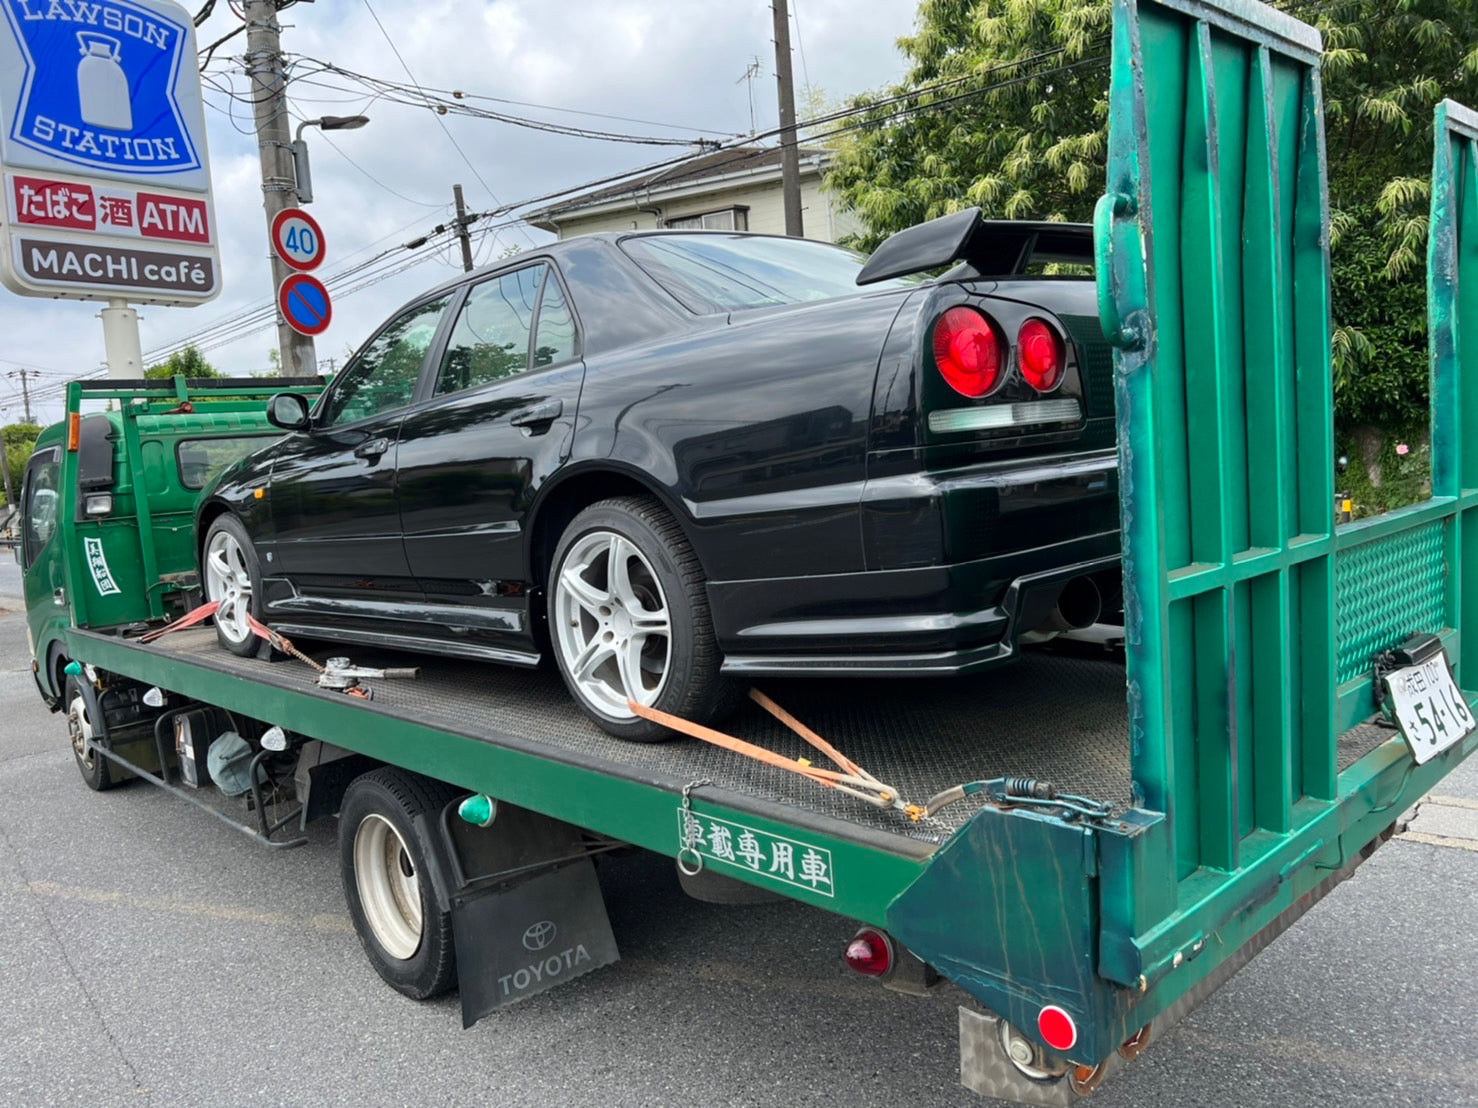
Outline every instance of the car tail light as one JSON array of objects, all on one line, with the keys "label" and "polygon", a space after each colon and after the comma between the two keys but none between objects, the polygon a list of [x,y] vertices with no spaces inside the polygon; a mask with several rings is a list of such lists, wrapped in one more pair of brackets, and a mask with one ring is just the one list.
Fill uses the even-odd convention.
[{"label": "car tail light", "polygon": [[1063,1009],[1053,1004],[1041,1009],[1038,1016],[1038,1029],[1043,1039],[1049,1047],[1060,1052],[1068,1051],[1076,1044],[1078,1035],[1074,1019]]},{"label": "car tail light", "polygon": [[951,388],[962,395],[973,398],[982,397],[993,389],[1000,379],[1001,350],[996,331],[987,318],[970,308],[954,307],[943,313],[934,325],[932,339],[934,359],[940,373]]},{"label": "car tail light", "polygon": [[872,928],[863,928],[850,941],[844,953],[844,959],[849,968],[865,976],[878,977],[886,976],[893,966],[893,951],[891,942],[885,934]]},{"label": "car tail light", "polygon": [[1032,388],[1039,392],[1048,392],[1057,387],[1063,376],[1063,354],[1061,344],[1056,334],[1043,320],[1033,318],[1026,321],[1020,328],[1017,339],[1019,366],[1023,377]]}]

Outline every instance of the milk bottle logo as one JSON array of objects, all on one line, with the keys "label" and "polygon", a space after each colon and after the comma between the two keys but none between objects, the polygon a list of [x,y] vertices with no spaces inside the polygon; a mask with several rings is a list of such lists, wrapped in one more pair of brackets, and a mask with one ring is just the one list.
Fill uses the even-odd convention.
[{"label": "milk bottle logo", "polygon": [[0,139],[5,166],[44,169],[82,167],[125,178],[155,176],[202,190],[208,186],[195,134],[203,134],[189,15],[172,0],[0,0]]},{"label": "milk bottle logo", "polygon": [[118,39],[95,32],[76,32],[82,55],[77,71],[78,98],[82,120],[90,126],[116,131],[133,131],[129,83],[121,62],[121,45]]}]

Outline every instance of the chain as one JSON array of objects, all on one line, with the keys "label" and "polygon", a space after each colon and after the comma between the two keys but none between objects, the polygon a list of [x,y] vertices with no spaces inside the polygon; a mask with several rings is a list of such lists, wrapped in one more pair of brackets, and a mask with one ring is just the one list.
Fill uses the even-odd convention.
[{"label": "chain", "polygon": [[[710,779],[699,779],[691,782],[683,787],[681,795],[681,811],[682,817],[681,846],[676,858],[679,870],[686,876],[693,877],[701,873],[704,867],[703,857],[695,847],[691,829],[693,822],[691,792],[697,788],[713,785]],[[686,861],[691,856],[692,862]]]}]

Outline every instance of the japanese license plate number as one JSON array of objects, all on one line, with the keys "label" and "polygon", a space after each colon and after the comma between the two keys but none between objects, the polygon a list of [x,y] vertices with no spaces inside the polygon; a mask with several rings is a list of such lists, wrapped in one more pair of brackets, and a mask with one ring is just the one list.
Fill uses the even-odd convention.
[{"label": "japanese license plate number", "polygon": [[1417,764],[1423,764],[1473,731],[1478,724],[1452,676],[1445,651],[1417,664],[1399,669],[1387,675],[1385,679],[1396,721]]}]

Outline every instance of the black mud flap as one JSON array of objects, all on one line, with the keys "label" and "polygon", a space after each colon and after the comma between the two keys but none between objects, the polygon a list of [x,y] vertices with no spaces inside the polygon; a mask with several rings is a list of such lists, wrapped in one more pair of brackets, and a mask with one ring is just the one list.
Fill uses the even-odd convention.
[{"label": "black mud flap", "polygon": [[485,830],[461,822],[449,809],[443,822],[454,883],[449,895],[464,1028],[501,1009],[620,959],[593,862],[581,832],[570,825],[512,806],[500,805],[495,821]]}]

